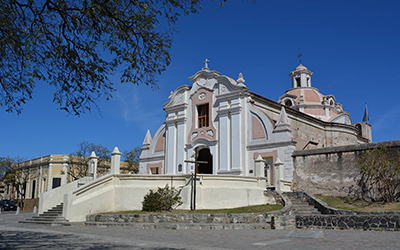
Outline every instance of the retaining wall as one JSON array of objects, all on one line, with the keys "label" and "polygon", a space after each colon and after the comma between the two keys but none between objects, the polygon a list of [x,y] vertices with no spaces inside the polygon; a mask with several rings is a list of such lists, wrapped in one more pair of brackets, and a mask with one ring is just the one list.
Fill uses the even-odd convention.
[{"label": "retaining wall", "polygon": [[400,140],[391,141],[363,144],[324,148],[294,151],[292,155],[294,168],[293,179],[293,191],[306,191],[310,193],[331,196],[346,196],[357,188],[357,182],[360,177],[360,171],[356,164],[363,151],[384,146],[390,148],[392,154],[396,154],[400,153]]}]

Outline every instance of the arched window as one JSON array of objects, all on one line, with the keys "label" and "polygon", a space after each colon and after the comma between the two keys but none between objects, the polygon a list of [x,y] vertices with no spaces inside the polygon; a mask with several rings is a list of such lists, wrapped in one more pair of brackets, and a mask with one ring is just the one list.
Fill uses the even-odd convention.
[{"label": "arched window", "polygon": [[290,107],[292,106],[292,101],[290,100],[286,100],[285,102],[285,106]]},{"label": "arched window", "polygon": [[358,135],[361,136],[362,136],[362,129],[360,124],[356,124],[356,127],[358,131]]}]

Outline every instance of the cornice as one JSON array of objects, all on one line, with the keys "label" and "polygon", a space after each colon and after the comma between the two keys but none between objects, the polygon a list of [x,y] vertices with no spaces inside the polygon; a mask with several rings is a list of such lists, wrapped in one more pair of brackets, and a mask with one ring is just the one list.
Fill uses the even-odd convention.
[{"label": "cornice", "polygon": [[297,142],[293,140],[290,140],[286,141],[271,142],[255,143],[250,143],[245,147],[249,150],[256,150],[272,148],[288,146],[295,146]]}]

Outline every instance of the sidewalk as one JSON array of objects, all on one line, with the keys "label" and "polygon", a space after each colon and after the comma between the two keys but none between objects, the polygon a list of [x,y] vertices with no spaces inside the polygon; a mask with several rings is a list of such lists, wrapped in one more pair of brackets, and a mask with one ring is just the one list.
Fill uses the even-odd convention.
[{"label": "sidewalk", "polygon": [[17,222],[35,215],[31,212],[21,212],[18,216],[13,212],[3,212],[0,216],[0,249],[23,249],[27,248],[44,249],[149,249],[157,250],[166,249],[207,249],[211,250],[232,249],[268,249],[272,248],[279,249],[361,249],[365,250],[374,249],[400,249],[400,232],[363,231],[359,230],[230,230],[151,230],[142,230],[126,228],[103,228],[82,226],[82,223],[73,224],[71,227],[59,226],[28,225]]}]

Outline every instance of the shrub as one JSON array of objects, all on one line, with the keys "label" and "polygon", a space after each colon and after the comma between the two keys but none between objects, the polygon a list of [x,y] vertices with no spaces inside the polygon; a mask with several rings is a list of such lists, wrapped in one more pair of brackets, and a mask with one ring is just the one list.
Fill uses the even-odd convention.
[{"label": "shrub", "polygon": [[149,211],[153,212],[160,211],[169,211],[183,204],[181,200],[180,194],[181,190],[177,191],[173,186],[170,190],[168,184],[163,188],[158,187],[157,190],[150,190],[148,194],[145,195],[142,204],[142,211]]}]

